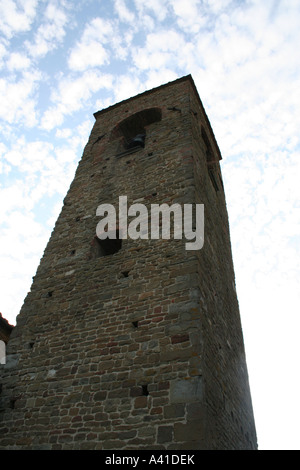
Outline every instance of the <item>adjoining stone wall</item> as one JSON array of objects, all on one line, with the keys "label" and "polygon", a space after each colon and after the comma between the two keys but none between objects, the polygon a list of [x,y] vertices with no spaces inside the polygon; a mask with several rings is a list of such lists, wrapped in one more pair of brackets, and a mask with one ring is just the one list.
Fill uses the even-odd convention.
[{"label": "adjoining stone wall", "polygon": [[[125,101],[95,114],[96,121],[56,224],[8,345],[7,365],[1,367],[0,448],[13,449],[256,449],[256,438],[233,272],[226,207],[221,180],[217,191],[207,167],[207,143],[203,137],[202,125],[216,158],[214,170],[220,176],[219,161],[220,155],[206,116],[190,76]],[[109,203],[118,208],[118,196],[128,196],[128,206],[139,201],[150,208],[151,204],[200,203],[205,205],[205,236],[203,248],[198,252],[185,250],[185,240],[126,239],[116,253],[104,256],[97,247],[96,226],[99,220],[95,213],[99,204]],[[151,119],[142,123],[146,132],[145,145],[128,152],[124,146],[121,123],[130,115],[153,108],[159,109],[161,114],[152,112]]]},{"label": "adjoining stone wall", "polygon": [[[0,314],[0,365],[2,365],[6,363],[6,345],[8,342],[12,331],[14,327],[3,317],[1,313]],[[1,392],[1,382],[0,384],[0,394]]]},{"label": "adjoining stone wall", "polygon": [[1,339],[4,343],[8,343],[11,333],[14,327],[14,326],[9,323],[3,316],[0,312],[0,341]]}]

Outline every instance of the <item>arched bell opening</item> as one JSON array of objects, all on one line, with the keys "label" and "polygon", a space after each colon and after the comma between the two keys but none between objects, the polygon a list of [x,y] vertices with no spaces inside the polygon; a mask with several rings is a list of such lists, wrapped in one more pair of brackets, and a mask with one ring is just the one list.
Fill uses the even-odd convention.
[{"label": "arched bell opening", "polygon": [[138,112],[128,117],[119,123],[113,130],[111,134],[110,141],[119,140],[119,145],[117,154],[121,154],[145,148],[147,133],[147,126],[161,120],[162,117],[161,108],[150,108]]}]

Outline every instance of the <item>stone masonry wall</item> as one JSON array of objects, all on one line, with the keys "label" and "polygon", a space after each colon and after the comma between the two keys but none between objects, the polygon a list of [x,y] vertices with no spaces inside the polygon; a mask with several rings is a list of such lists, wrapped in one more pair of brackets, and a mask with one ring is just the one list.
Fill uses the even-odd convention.
[{"label": "stone masonry wall", "polygon": [[[221,180],[217,192],[207,170],[206,147],[201,130],[203,125],[217,159],[220,155],[206,116],[192,81],[189,76],[120,103],[96,114],[96,121],[32,285],[21,310],[7,347],[7,365],[1,366],[0,449],[199,449],[256,448],[256,438],[233,272],[226,207]],[[118,196],[128,196],[128,206],[139,201],[149,207],[155,203],[205,203],[205,246],[199,252],[185,250],[185,240],[123,239],[121,249],[113,254],[100,257],[96,238],[96,210],[99,204],[109,203],[118,207]],[[146,125],[145,147],[133,152],[121,152],[122,138],[117,131],[128,116],[154,107],[161,109],[161,120]]]}]

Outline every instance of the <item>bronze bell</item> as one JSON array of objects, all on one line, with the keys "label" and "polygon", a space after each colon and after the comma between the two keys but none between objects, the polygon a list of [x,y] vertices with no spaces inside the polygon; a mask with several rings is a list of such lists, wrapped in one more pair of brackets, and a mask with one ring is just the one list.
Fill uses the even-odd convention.
[{"label": "bronze bell", "polygon": [[140,146],[140,147],[144,148],[145,144],[145,134],[137,134],[130,142],[128,146],[129,149],[132,148]]}]

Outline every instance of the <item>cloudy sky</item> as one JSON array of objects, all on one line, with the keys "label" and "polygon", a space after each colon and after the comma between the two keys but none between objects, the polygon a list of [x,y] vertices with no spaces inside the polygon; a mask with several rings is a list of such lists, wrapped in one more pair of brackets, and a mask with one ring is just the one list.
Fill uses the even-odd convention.
[{"label": "cloudy sky", "polygon": [[300,162],[299,158],[300,98],[300,0],[0,0],[0,312],[13,324],[28,290],[82,153],[94,121],[93,112],[141,92],[190,73],[193,77],[213,128],[223,156],[222,169],[228,207],[237,286],[244,333],[253,402],[260,449],[300,449],[300,385],[299,366],[300,290],[299,281],[300,221],[299,196]]}]

